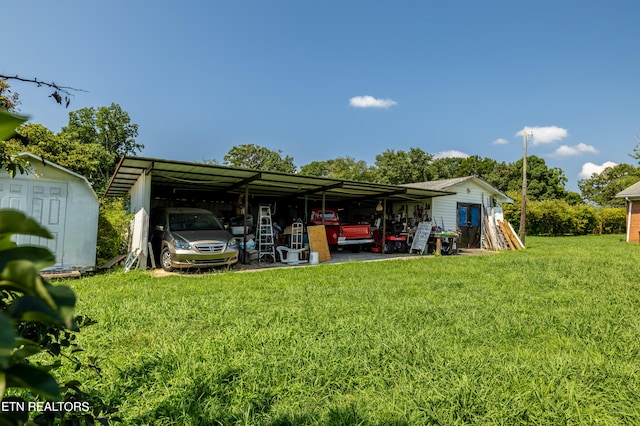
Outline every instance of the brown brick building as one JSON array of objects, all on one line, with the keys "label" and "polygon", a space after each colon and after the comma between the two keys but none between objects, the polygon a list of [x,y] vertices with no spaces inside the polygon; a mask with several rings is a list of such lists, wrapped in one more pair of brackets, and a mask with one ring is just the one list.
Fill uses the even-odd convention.
[{"label": "brown brick building", "polygon": [[624,198],[626,202],[626,217],[627,229],[626,238],[627,242],[633,242],[640,243],[640,182],[638,182],[622,191],[615,196],[618,198]]}]

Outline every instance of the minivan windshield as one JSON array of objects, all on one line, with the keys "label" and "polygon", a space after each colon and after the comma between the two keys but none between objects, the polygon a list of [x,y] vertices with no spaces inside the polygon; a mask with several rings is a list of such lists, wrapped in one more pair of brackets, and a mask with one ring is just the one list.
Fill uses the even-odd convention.
[{"label": "minivan windshield", "polygon": [[201,213],[173,213],[169,215],[169,223],[171,231],[185,231],[208,230],[223,230],[224,228],[218,220],[213,214]]}]

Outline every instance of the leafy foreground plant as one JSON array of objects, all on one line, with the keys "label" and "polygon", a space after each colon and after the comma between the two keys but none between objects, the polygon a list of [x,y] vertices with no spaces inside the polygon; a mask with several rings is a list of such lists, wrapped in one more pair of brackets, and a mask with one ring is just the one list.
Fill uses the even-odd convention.
[{"label": "leafy foreground plant", "polygon": [[[111,411],[82,391],[80,381],[70,381],[60,386],[51,372],[63,366],[62,360],[66,359],[74,365],[76,371],[82,367],[82,362],[74,354],[82,350],[77,347],[75,333],[81,325],[88,325],[93,322],[85,317],[72,318],[77,299],[74,293],[68,286],[48,284],[39,273],[40,269],[55,264],[55,258],[49,250],[42,247],[20,246],[11,241],[12,234],[20,234],[49,239],[52,235],[32,219],[15,210],[0,210],[0,425],[43,424],[80,424],[82,419],[86,424],[94,424],[96,420],[104,424],[109,424],[100,412]],[[29,412],[41,412],[30,422]],[[47,353],[54,361],[45,364]],[[97,366],[88,366],[99,372]],[[19,391],[10,391],[13,387]]]}]

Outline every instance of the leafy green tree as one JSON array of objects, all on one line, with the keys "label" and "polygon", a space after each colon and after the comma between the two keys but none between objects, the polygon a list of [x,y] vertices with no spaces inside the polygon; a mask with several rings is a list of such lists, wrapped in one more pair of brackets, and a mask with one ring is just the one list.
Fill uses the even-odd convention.
[{"label": "leafy green tree", "polygon": [[429,181],[434,179],[436,176],[432,167],[433,155],[427,153],[419,148],[410,148],[408,152],[401,150],[397,151],[390,149],[376,156],[375,165],[376,181],[381,183],[394,184],[400,184]]},{"label": "leafy green tree", "polygon": [[305,175],[357,181],[366,182],[372,182],[374,178],[374,168],[367,166],[365,161],[352,158],[347,156],[324,161],[315,161],[301,167],[299,173]]},{"label": "leafy green tree", "polygon": [[[28,144],[28,140],[22,136],[16,133],[16,127],[26,120],[26,117],[9,114],[0,114],[0,127],[10,130],[8,134],[0,139],[0,169],[4,169],[13,177],[19,172],[22,174],[28,172],[28,162],[16,156]],[[61,86],[51,82],[42,81],[34,78],[24,78],[17,76],[0,75],[0,111],[14,111],[19,102],[19,93],[12,91],[6,80],[11,80],[36,84],[39,87],[46,87],[54,89],[50,96],[59,104],[64,104],[68,107],[71,96],[70,90],[75,91],[79,90],[69,87]],[[19,139],[23,147],[19,148],[5,142],[12,137]]]},{"label": "leafy green tree", "polygon": [[[548,168],[544,159],[536,156],[527,156],[527,198],[533,200],[565,199],[566,193],[565,185],[568,181],[562,169],[558,168]],[[513,191],[521,190],[522,184],[522,159],[508,165],[507,171],[508,181],[506,190]]]},{"label": "leafy green tree", "polygon": [[[90,155],[95,154],[100,156],[91,166],[98,166],[97,172],[91,174],[91,180],[98,189],[104,188],[116,167],[119,158],[126,155],[134,155],[143,149],[144,145],[137,143],[135,139],[138,134],[138,125],[131,123],[129,114],[113,102],[109,107],[104,106],[97,108],[90,107],[70,112],[68,125],[63,127],[59,135],[67,141],[73,144],[87,145],[92,146],[85,151],[85,147],[77,148],[78,157],[82,157],[86,153],[85,160]],[[106,163],[104,152],[110,153],[111,161]],[[97,149],[96,144],[101,146],[103,150]]]},{"label": "leafy green tree", "polygon": [[451,179],[451,178],[460,177],[460,169],[463,158],[457,157],[443,157],[441,158],[435,158],[433,159],[429,168],[434,180]]},{"label": "leafy green tree", "polygon": [[12,91],[12,90],[5,79],[0,78],[0,110],[13,111],[16,107],[19,102],[19,93]]},{"label": "leafy green tree", "polygon": [[578,181],[578,186],[584,198],[598,205],[605,207],[617,207],[624,206],[624,199],[615,198],[616,194],[640,180],[640,167],[635,167],[628,164],[617,164],[619,165],[607,168],[598,174],[594,174],[589,178]]},{"label": "leafy green tree", "polygon": [[308,176],[323,177],[332,177],[331,174],[330,160],[326,160],[324,161],[314,161],[300,167],[299,174]]},{"label": "leafy green tree", "polygon": [[460,159],[460,165],[456,177],[472,176],[472,175],[484,178],[492,173],[497,163],[496,161],[487,157],[481,157],[477,155],[471,155],[471,156]]},{"label": "leafy green tree", "polygon": [[[86,108],[69,113],[69,123],[59,134],[55,134],[41,124],[29,124],[18,128],[17,135],[20,139],[14,139],[3,143],[0,147],[0,165],[13,175],[18,171],[26,172],[26,164],[18,162],[13,155],[22,150],[27,150],[84,176],[89,180],[98,194],[104,189],[116,166],[118,158],[123,155],[132,155],[144,147],[135,142],[139,126],[130,123],[129,115],[113,103],[110,107]],[[23,116],[21,120],[14,118],[16,128],[25,119]],[[0,118],[8,121],[11,114]]]},{"label": "leafy green tree", "polygon": [[116,158],[114,153],[109,152],[101,145],[97,143],[79,143],[65,134],[55,134],[41,124],[30,123],[19,128],[17,133],[28,141],[28,147],[22,147],[22,142],[15,139],[8,141],[6,145],[14,152],[26,149],[30,152],[86,177],[92,184],[97,191],[101,191],[106,183],[104,172],[112,169]]},{"label": "leafy green tree", "polygon": [[0,170],[4,169],[12,178],[18,173],[25,173],[28,168],[28,162],[15,156],[20,151],[17,147],[20,143],[8,143],[7,139],[15,137],[17,127],[24,122],[27,118],[0,109],[0,129],[2,129],[0,136]]},{"label": "leafy green tree", "polygon": [[297,169],[293,162],[293,158],[289,156],[282,157],[282,150],[274,151],[267,148],[251,144],[243,144],[241,145],[232,147],[224,157],[223,164],[234,167],[245,168],[268,171],[274,171],[288,173],[295,173]]},{"label": "leafy green tree", "polygon": [[582,197],[579,193],[572,191],[567,191],[566,195],[564,199],[571,205],[576,205],[585,203]]},{"label": "leafy green tree", "polygon": [[13,146],[4,142],[11,137],[15,137],[17,127],[24,122],[28,118],[12,113],[19,102],[19,97],[18,93],[12,91],[5,78],[0,75],[0,126],[3,130],[4,135],[0,139],[0,170],[4,169],[9,175],[13,177],[18,173],[25,173],[28,166],[28,162],[14,156],[20,151]]},{"label": "leafy green tree", "polygon": [[637,143],[632,154],[630,154],[631,157],[639,161],[638,162],[640,165],[640,135],[637,135],[636,137]]},{"label": "leafy green tree", "polygon": [[503,162],[496,162],[492,170],[486,174],[481,177],[486,180],[490,184],[503,192],[509,191],[511,168],[510,164]]},{"label": "leafy green tree", "polygon": [[431,166],[435,179],[447,179],[470,176],[477,176],[483,179],[498,189],[504,192],[508,190],[511,179],[510,175],[511,171],[509,165],[503,162],[498,162],[493,159],[476,155],[463,158],[459,157],[434,159]]}]

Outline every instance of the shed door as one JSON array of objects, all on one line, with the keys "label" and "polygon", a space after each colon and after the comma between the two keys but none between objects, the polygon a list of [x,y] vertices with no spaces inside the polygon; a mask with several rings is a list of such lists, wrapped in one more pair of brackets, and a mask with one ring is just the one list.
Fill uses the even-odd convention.
[{"label": "shed door", "polygon": [[481,225],[480,221],[481,215],[481,205],[479,204],[458,203],[457,209],[458,213],[457,228],[461,235],[461,236],[458,242],[458,247],[467,248],[480,248],[481,230]]},{"label": "shed door", "polygon": [[53,235],[54,239],[47,239],[33,236],[23,235],[16,236],[16,242],[21,245],[33,245],[47,247],[56,256],[56,268],[63,265],[63,255],[66,207],[68,190],[66,183],[12,180],[3,185],[2,197],[0,204],[2,208],[12,208],[22,211],[43,226]]}]

